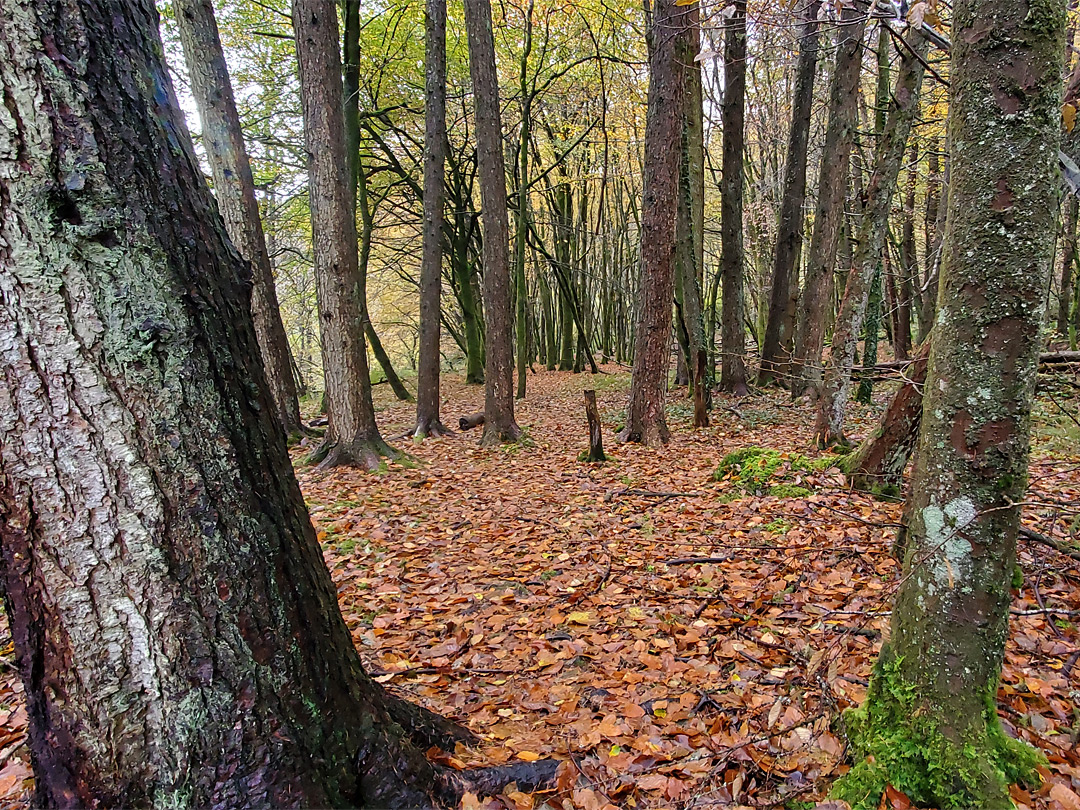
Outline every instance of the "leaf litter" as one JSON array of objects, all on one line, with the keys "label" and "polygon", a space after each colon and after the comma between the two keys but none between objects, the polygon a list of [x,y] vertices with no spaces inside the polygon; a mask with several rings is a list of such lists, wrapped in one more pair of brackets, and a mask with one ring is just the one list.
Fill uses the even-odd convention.
[{"label": "leaf litter", "polygon": [[[296,467],[347,624],[370,673],[388,688],[467,725],[483,742],[478,748],[430,754],[452,768],[562,758],[558,792],[530,796],[511,784],[497,798],[464,797],[464,808],[683,808],[844,807],[826,798],[829,783],[847,770],[840,712],[861,702],[883,636],[900,570],[890,550],[901,507],[846,490],[842,475],[809,449],[811,410],[770,392],[739,400],[720,398],[709,428],[694,430],[688,403],[674,391],[667,403],[673,441],[660,450],[616,443],[613,433],[623,414],[629,375],[611,365],[601,377],[552,372],[529,376],[530,396],[517,404],[518,422],[527,429],[523,445],[482,450],[475,432],[420,443],[396,442],[410,457],[379,474]],[[1040,790],[1012,789],[1018,808],[1080,809],[1080,714],[1076,708],[1080,563],[1044,545],[1021,541],[1022,586],[1016,590],[998,703],[1006,731],[1039,747],[1050,761]],[[6,625],[0,665],[0,804],[24,806],[32,787],[22,695]],[[1080,464],[1036,451],[1025,524],[1065,542],[1080,494]],[[776,464],[776,482],[805,497],[747,494],[735,468],[713,478],[728,454],[756,445],[801,462]],[[581,391],[594,386],[604,420],[607,463],[590,465],[576,460],[587,439]],[[481,409],[482,390],[444,377],[443,421]],[[380,422],[387,437],[402,433],[413,417],[413,406],[380,399]],[[853,434],[868,433],[888,392],[873,406],[853,406]],[[911,807],[907,797],[891,788],[882,799],[883,808]]]}]

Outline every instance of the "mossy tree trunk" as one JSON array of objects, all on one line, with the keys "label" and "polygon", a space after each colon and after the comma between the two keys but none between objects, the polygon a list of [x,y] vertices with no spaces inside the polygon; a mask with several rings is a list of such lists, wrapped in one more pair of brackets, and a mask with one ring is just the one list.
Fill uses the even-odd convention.
[{"label": "mossy tree trunk", "polygon": [[1064,2],[1017,4],[1004,0],[961,0],[954,5],[949,127],[952,161],[939,310],[932,336],[923,417],[909,508],[911,518],[902,578],[892,618],[892,631],[878,661],[864,705],[849,716],[850,739],[861,761],[836,787],[836,794],[858,807],[875,807],[886,782],[918,802],[943,808],[1010,808],[1009,783],[1034,777],[1035,751],[1005,735],[996,716],[995,699],[1008,627],[1010,592],[1022,500],[1027,482],[1030,420],[1054,231],[1061,88],[1059,81],[1065,17]]},{"label": "mossy tree trunk", "polygon": [[358,263],[355,212],[350,184],[342,181],[349,167],[345,145],[344,100],[336,7],[333,0],[295,0],[293,12],[308,163],[312,239],[329,425],[321,452],[325,467],[340,464],[376,468],[380,456],[398,455],[382,439],[375,420],[364,332],[364,314],[360,297],[363,288]]},{"label": "mossy tree trunk", "polygon": [[888,227],[888,218],[905,148],[918,107],[926,56],[929,50],[929,40],[916,30],[911,30],[907,38],[891,99],[888,103],[888,115],[876,149],[875,167],[868,184],[862,216],[859,222],[851,264],[836,320],[829,359],[826,365],[821,396],[818,403],[814,438],[821,449],[835,444],[847,447],[849,443],[842,430],[850,393],[852,368],[856,359],[858,338],[862,327],[874,275],[879,269]]},{"label": "mossy tree trunk", "polygon": [[0,10],[0,265],[0,365],[7,383],[0,405],[0,577],[26,694],[38,807],[407,807],[456,806],[463,782],[428,761],[433,716],[388,697],[364,672],[337,603],[267,390],[248,301],[245,265],[232,247],[202,176],[164,64],[155,6],[150,0],[1,0]]},{"label": "mossy tree trunk", "polygon": [[686,10],[676,6],[675,0],[656,0],[650,28],[650,70],[646,127],[640,248],[641,274],[632,376],[626,425],[619,437],[624,441],[653,446],[666,443],[670,437],[665,414],[665,399],[670,352],[675,266],[675,229],[678,191],[681,125],[685,84],[682,65],[678,58],[680,43],[687,34]]}]

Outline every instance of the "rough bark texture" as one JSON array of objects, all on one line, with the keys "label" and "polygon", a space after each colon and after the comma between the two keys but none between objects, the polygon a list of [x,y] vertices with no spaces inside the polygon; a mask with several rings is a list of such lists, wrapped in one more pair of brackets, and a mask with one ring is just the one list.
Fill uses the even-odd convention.
[{"label": "rough bark texture", "polygon": [[1067,337],[1075,266],[1077,253],[1077,232],[1078,212],[1080,212],[1080,199],[1070,193],[1065,201],[1064,234],[1062,248],[1057,319],[1056,323],[1058,334]]},{"label": "rough bark texture", "polygon": [[344,464],[375,468],[381,455],[396,454],[383,441],[376,426],[364,334],[354,206],[349,184],[342,181],[348,167],[344,139],[343,93],[336,7],[333,0],[295,0],[293,11],[308,162],[310,210],[323,365],[329,421],[324,448],[324,466]]},{"label": "rough bark texture", "polygon": [[440,420],[440,373],[441,363],[440,340],[444,164],[446,137],[446,0],[426,0],[425,119],[422,256],[420,282],[420,327],[415,437],[450,433]]},{"label": "rough bark texture", "polygon": [[174,4],[175,16],[185,56],[192,94],[196,102],[202,127],[202,139],[211,169],[217,204],[230,238],[243,258],[251,264],[251,307],[258,341],[274,410],[286,433],[293,434],[303,430],[287,336],[281,319],[272,270],[239,117],[222,49],[211,0],[179,0]]},{"label": "rough bark texture", "polygon": [[[344,58],[343,83],[344,103],[345,148],[349,171],[350,187],[355,211],[360,217],[361,227],[359,238],[358,271],[359,284],[357,292],[365,336],[387,382],[399,400],[413,402],[413,398],[399,377],[371,321],[366,295],[368,270],[374,229],[374,217],[367,186],[367,178],[360,153],[359,80],[360,46],[360,0],[344,0],[343,54]],[[362,383],[370,386],[370,379]]]},{"label": "rough bark texture", "polygon": [[864,706],[849,716],[850,738],[861,760],[837,787],[838,796],[860,807],[875,807],[887,782],[918,803],[944,808],[1011,808],[1008,783],[1035,778],[1036,752],[1005,735],[997,719],[995,700],[1006,636],[1021,502],[1027,484],[1030,420],[1054,231],[1052,202],[1058,193],[1057,153],[1060,127],[1060,64],[1064,27],[1064,2],[1018,4],[1002,0],[961,0],[953,6],[950,129],[952,162],[939,311],[932,334],[923,416],[909,508],[911,517],[902,578],[892,618],[892,631],[878,661]]},{"label": "rough bark texture", "polygon": [[818,57],[819,25],[818,18],[819,0],[809,0],[806,5],[800,35],[800,48],[792,104],[792,112],[784,177],[784,189],[779,217],[770,291],[769,308],[764,336],[758,381],[759,385],[786,378],[790,368],[790,357],[793,337],[790,333],[789,304],[795,279],[795,271],[801,250],[804,222],[803,205],[805,201],[807,158],[814,86]]},{"label": "rough bark texture", "polygon": [[850,154],[857,121],[858,82],[861,68],[866,15],[852,5],[843,7],[829,105],[829,114],[818,184],[819,191],[809,253],[806,264],[805,281],[800,311],[799,338],[795,361],[799,378],[793,381],[792,395],[800,395],[808,391],[816,395],[821,383],[821,365],[828,307],[833,289],[833,274],[844,211],[844,201]]},{"label": "rough bark texture", "polygon": [[584,394],[585,408],[589,432],[589,450],[586,460],[590,462],[602,462],[607,460],[603,449],[602,434],[602,426],[596,400],[596,394],[594,390],[585,390]]},{"label": "rough bark texture", "polygon": [[722,266],[721,389],[741,396],[748,393],[745,357],[745,314],[743,228],[744,142],[747,36],[746,0],[734,0],[733,13],[725,22],[724,70],[725,81],[722,120],[723,135],[721,197]]},{"label": "rough bark texture", "polygon": [[900,494],[902,477],[918,437],[918,429],[922,414],[922,391],[925,380],[930,344],[927,340],[907,367],[903,369],[904,382],[894,395],[871,435],[841,463],[849,485],[858,490],[893,496]]},{"label": "rough bark texture", "polygon": [[390,718],[382,691],[361,668],[289,462],[282,431],[271,407],[247,298],[247,266],[231,247],[197,164],[163,63],[154,4],[146,0],[3,0],[0,9],[0,334],[0,366],[6,379],[0,399],[0,573],[27,698],[38,806],[52,807],[430,806],[439,798],[454,802],[434,768]]},{"label": "rough bark texture", "polygon": [[838,312],[816,417],[815,440],[821,449],[832,445],[849,446],[843,427],[851,385],[851,371],[856,358],[858,339],[868,304],[871,285],[880,265],[882,250],[885,244],[893,193],[900,170],[905,148],[918,107],[926,56],[929,50],[929,40],[916,30],[911,30],[904,48],[884,127],[876,150],[875,165],[865,195],[866,201],[858,228],[852,262]]},{"label": "rough bark texture", "polygon": [[521,436],[514,415],[512,337],[513,329],[506,185],[502,143],[502,128],[489,0],[466,0],[465,10],[476,124],[476,136],[483,230],[485,337],[485,419],[482,443],[487,444],[515,441]]},{"label": "rough bark texture", "polygon": [[665,414],[665,399],[672,321],[672,304],[674,284],[674,230],[677,207],[681,121],[685,85],[682,66],[678,59],[679,42],[686,34],[685,11],[675,5],[675,0],[656,0],[651,28],[650,69],[643,178],[643,199],[641,217],[641,270],[635,350],[626,426],[621,435],[623,441],[655,445],[666,443],[670,437]]}]

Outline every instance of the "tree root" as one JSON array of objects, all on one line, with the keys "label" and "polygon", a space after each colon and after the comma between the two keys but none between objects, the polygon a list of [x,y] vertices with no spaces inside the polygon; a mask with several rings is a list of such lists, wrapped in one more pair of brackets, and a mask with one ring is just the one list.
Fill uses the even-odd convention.
[{"label": "tree root", "polygon": [[456,744],[475,745],[479,743],[479,738],[465,726],[388,691],[384,690],[387,711],[395,722],[402,727],[413,740],[424,748],[436,747],[448,752],[453,752]]}]

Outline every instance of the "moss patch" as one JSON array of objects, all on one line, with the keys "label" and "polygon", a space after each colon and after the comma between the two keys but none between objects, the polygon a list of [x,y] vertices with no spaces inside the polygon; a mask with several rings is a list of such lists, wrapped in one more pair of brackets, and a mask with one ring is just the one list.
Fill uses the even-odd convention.
[{"label": "moss patch", "polygon": [[803,497],[811,494],[812,490],[805,479],[805,475],[821,472],[835,465],[837,458],[827,455],[817,459],[810,459],[798,453],[785,453],[773,449],[756,446],[747,446],[727,455],[712,476],[716,480],[731,479],[741,493],[748,495],[767,495],[784,498]]},{"label": "moss patch", "polygon": [[967,734],[956,740],[944,734],[943,729],[956,728],[955,718],[941,716],[948,708],[936,711],[919,698],[917,687],[903,679],[900,659],[892,657],[886,647],[880,655],[864,705],[843,714],[849,740],[859,762],[832,786],[831,797],[848,802],[854,810],[871,810],[877,808],[886,783],[901,791],[920,806],[932,806],[947,810],[966,810],[970,808],[1013,808],[1007,787],[1014,782],[1038,784],[1036,768],[1046,762],[1040,753],[1025,743],[1008,737],[1000,726],[994,702],[996,689],[988,689],[983,701],[983,725],[967,729]]}]

